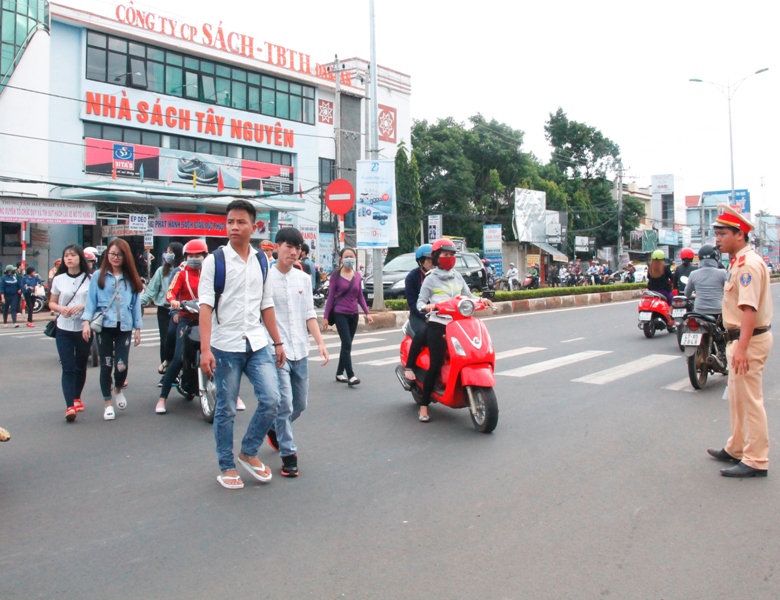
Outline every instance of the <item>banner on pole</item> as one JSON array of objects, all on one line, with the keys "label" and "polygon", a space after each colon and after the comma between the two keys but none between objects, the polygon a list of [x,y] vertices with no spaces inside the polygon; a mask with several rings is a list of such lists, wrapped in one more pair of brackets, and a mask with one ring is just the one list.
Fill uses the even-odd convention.
[{"label": "banner on pole", "polygon": [[503,276],[502,253],[502,228],[501,224],[483,225],[483,255],[495,269],[498,277]]},{"label": "banner on pole", "polygon": [[356,196],[356,229],[357,247],[362,248],[385,248],[398,246],[397,210],[395,180],[395,161],[391,159],[365,160],[357,161]]},{"label": "banner on pole", "polygon": [[428,215],[428,242],[431,243],[437,239],[442,238],[443,232],[442,215]]}]

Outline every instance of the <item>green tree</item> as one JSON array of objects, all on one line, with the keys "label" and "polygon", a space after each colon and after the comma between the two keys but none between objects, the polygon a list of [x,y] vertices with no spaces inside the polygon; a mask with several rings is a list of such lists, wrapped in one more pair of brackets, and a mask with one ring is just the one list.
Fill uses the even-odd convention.
[{"label": "green tree", "polygon": [[409,161],[407,145],[402,141],[399,145],[395,159],[396,192],[398,215],[398,236],[399,246],[388,251],[388,259],[400,254],[412,251],[419,242],[419,236],[420,220],[423,214],[420,192],[419,168],[414,154]]}]

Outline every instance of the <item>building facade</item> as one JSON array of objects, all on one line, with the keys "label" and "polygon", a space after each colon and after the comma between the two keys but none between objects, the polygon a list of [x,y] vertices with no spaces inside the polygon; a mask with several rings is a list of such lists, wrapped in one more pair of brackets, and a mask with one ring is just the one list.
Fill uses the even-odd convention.
[{"label": "building facade", "polygon": [[[127,240],[138,258],[146,246],[158,257],[169,241],[205,237],[212,249],[224,243],[224,208],[234,198],[246,198],[258,208],[258,238],[270,238],[279,226],[294,225],[312,232],[316,263],[331,255],[336,222],[322,201],[328,183],[339,176],[354,182],[355,163],[366,156],[368,62],[358,58],[318,65],[309,55],[256,37],[249,32],[223,31],[221,24],[188,23],[122,3],[96,14],[38,0],[2,0],[2,67],[0,71],[0,181],[1,263],[19,261],[23,239],[27,242],[27,262],[45,273],[67,242],[99,247],[118,235]],[[401,141],[410,142],[410,77],[380,66],[377,74],[381,157],[393,158]],[[348,241],[354,215],[346,215]],[[337,168],[337,144],[341,161]]]}]

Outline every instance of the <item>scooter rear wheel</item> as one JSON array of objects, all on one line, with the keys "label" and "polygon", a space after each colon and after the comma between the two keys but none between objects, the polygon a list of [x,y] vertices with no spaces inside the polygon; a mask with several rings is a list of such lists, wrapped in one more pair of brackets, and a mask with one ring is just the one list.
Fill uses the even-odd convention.
[{"label": "scooter rear wheel", "polygon": [[696,350],[695,355],[687,357],[689,378],[694,389],[699,390],[705,386],[707,381],[709,372],[704,347],[700,345]]},{"label": "scooter rear wheel", "polygon": [[216,401],[216,388],[214,382],[213,377],[208,377],[203,373],[202,378],[204,384],[204,388],[200,393],[199,399],[204,420],[208,423],[213,423]]},{"label": "scooter rear wheel", "polygon": [[643,324],[643,329],[644,335],[648,338],[653,338],[655,334],[655,325],[652,321],[648,321]]},{"label": "scooter rear wheel", "polygon": [[476,414],[470,413],[473,425],[480,433],[491,433],[497,426],[499,410],[495,393],[493,388],[473,386],[468,386],[467,391],[473,398],[476,410]]}]

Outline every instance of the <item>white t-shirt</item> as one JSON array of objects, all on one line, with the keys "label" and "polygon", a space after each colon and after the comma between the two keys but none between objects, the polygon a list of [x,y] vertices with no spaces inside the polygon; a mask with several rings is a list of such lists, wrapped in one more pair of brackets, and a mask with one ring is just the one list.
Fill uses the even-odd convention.
[{"label": "white t-shirt", "polygon": [[[51,285],[51,295],[58,295],[58,304],[63,307],[67,306],[71,307],[86,304],[89,287],[89,276],[84,273],[75,276],[66,273],[55,276]],[[69,317],[65,317],[60,314],[57,319],[57,327],[64,330],[76,332],[82,330],[81,312],[80,312]]]}]

